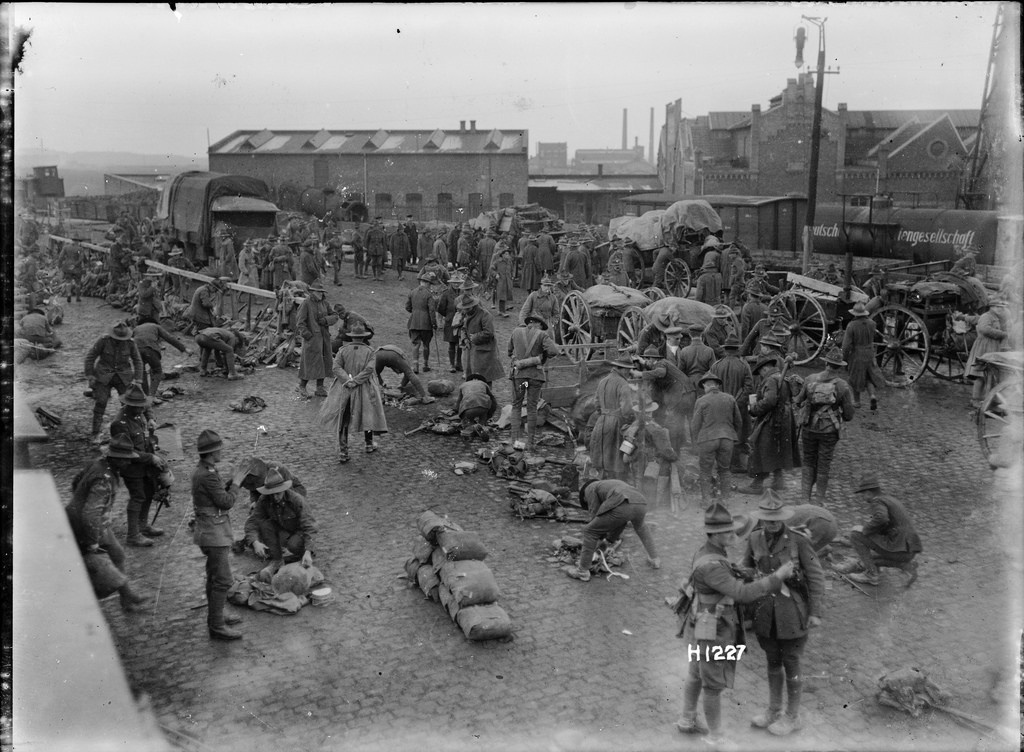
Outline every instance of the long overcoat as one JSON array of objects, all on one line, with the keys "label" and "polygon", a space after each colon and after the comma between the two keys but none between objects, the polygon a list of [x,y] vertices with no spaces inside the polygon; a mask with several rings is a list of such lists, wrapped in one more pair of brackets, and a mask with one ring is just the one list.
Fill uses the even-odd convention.
[{"label": "long overcoat", "polygon": [[508,302],[513,300],[513,291],[512,260],[499,255],[494,258],[492,263],[491,270],[497,277],[495,288],[495,300]]},{"label": "long overcoat", "polygon": [[619,448],[621,441],[621,429],[632,421],[634,415],[631,392],[628,382],[617,372],[613,371],[598,383],[595,395],[597,407],[597,417],[593,429],[589,448],[594,469],[611,475],[624,473],[627,469]]},{"label": "long overcoat", "polygon": [[296,317],[296,328],[303,340],[299,371],[299,379],[304,381],[325,379],[329,374],[329,365],[332,360],[329,326],[336,321],[337,317],[333,312],[325,297],[320,297],[317,301],[312,294],[307,296],[299,308]]},{"label": "long overcoat", "polygon": [[[370,431],[377,433],[386,433],[388,429],[382,401],[380,383],[376,373],[374,351],[370,346],[361,342],[351,342],[340,349],[334,359],[332,369],[335,379],[320,410],[318,418],[320,425],[329,426],[336,435],[340,432],[342,415],[350,409],[349,431],[356,433]],[[345,386],[351,377],[357,386],[350,388]]]},{"label": "long overcoat", "polygon": [[538,256],[539,250],[535,242],[530,241],[524,248],[521,261],[522,267],[521,288],[531,292],[539,288],[541,276],[541,270]]},{"label": "long overcoat", "polygon": [[886,384],[875,357],[875,334],[878,326],[868,317],[853,318],[845,330],[842,343],[843,356],[848,364],[848,384],[859,394],[869,382],[877,388],[881,388]]},{"label": "long overcoat", "polygon": [[748,439],[751,451],[748,470],[751,475],[790,469],[800,466],[799,446],[797,438],[797,428],[792,409],[790,387],[776,368],[770,365],[761,370],[762,380],[756,392],[757,398],[753,406],[749,407],[749,414],[755,421]]},{"label": "long overcoat", "polygon": [[480,374],[487,381],[492,382],[505,376],[504,369],[499,359],[497,342],[495,337],[493,316],[479,305],[470,310],[463,311],[463,322],[462,327],[463,335],[468,344],[464,349],[466,356],[466,375]]}]

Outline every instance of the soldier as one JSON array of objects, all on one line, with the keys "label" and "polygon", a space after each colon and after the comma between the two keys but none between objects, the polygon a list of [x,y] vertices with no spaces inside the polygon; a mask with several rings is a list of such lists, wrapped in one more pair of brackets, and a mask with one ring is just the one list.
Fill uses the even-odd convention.
[{"label": "soldier", "polygon": [[411,264],[415,265],[418,248],[418,231],[416,223],[412,214],[407,214],[405,218],[405,222],[402,228],[408,240],[408,253],[407,262]]},{"label": "soldier", "polygon": [[199,435],[196,442],[199,461],[190,478],[195,517],[193,535],[193,542],[200,547],[206,559],[207,624],[210,638],[220,640],[238,640],[243,635],[230,627],[241,622],[241,617],[225,612],[227,593],[233,582],[229,554],[234,541],[229,512],[236,500],[235,484],[233,478],[225,486],[216,468],[221,459],[223,441],[215,431],[204,429]]},{"label": "soldier", "polygon": [[522,407],[525,398],[527,412],[526,451],[533,451],[537,420],[537,407],[541,389],[547,379],[542,367],[548,358],[560,354],[560,349],[548,333],[548,322],[539,315],[531,314],[525,317],[524,324],[514,329],[509,340],[508,354],[511,359],[511,377],[513,394],[511,418],[511,441],[514,447],[519,438],[522,418]]},{"label": "soldier", "polygon": [[877,327],[864,303],[859,301],[849,310],[852,318],[844,331],[841,345],[843,356],[848,362],[849,384],[853,391],[854,408],[860,407],[860,393],[866,387],[869,396],[871,412],[877,410],[877,389],[885,385],[885,381],[877,362],[875,352],[875,342]]},{"label": "soldier", "polygon": [[120,474],[130,463],[139,458],[128,439],[120,435],[111,440],[104,454],[81,470],[72,482],[72,499],[65,509],[74,537],[83,556],[106,554],[117,572],[98,571],[93,567],[87,567],[91,580],[98,576],[113,574],[111,583],[119,593],[122,609],[128,612],[138,611],[148,599],[134,590],[125,574],[125,555],[112,530],[111,519]]},{"label": "soldier", "polygon": [[499,315],[503,317],[510,317],[506,307],[513,302],[513,287],[514,275],[512,269],[513,264],[511,248],[498,245],[497,250],[497,256],[492,262],[490,273],[489,284],[493,281],[494,299],[497,304]]},{"label": "soldier", "polygon": [[711,305],[716,305],[721,302],[722,292],[722,278],[716,264],[710,260],[709,253],[698,273],[695,297],[698,301]]},{"label": "soldier", "polygon": [[382,216],[377,216],[374,220],[364,239],[369,265],[372,271],[374,281],[384,281],[384,258],[386,250],[386,237],[382,223]]},{"label": "soldier", "polygon": [[734,449],[731,472],[738,473],[746,473],[745,456],[748,452],[747,439],[750,431],[749,404],[749,396],[753,391],[753,377],[749,364],[738,356],[739,341],[733,333],[724,343],[724,356],[713,365],[710,370],[721,378],[723,391],[734,397],[740,410],[742,426]]},{"label": "soldier", "polygon": [[838,348],[831,348],[823,358],[826,366],[825,371],[809,375],[793,401],[801,410],[802,417],[801,446],[803,453],[803,464],[801,484],[801,499],[810,501],[813,489],[817,503],[823,505],[829,481],[830,468],[836,447],[840,438],[841,423],[852,420],[854,413],[852,388],[839,376],[839,369],[846,365]]},{"label": "soldier", "polygon": [[380,377],[383,370],[387,368],[403,377],[399,389],[405,393],[411,390],[422,404],[431,404],[436,400],[427,394],[420,380],[413,370],[404,352],[397,345],[383,345],[374,352],[375,370],[379,381],[383,383]]},{"label": "soldier", "polygon": [[163,308],[163,304],[159,294],[159,287],[155,282],[162,274],[158,271],[146,272],[146,276],[140,281],[138,288],[138,300],[136,310],[139,323],[159,323]]},{"label": "soldier", "polygon": [[65,291],[67,302],[71,302],[73,294],[76,298],[76,302],[81,302],[81,287],[86,261],[85,249],[79,244],[81,239],[76,236],[71,242],[64,245],[57,258],[57,264],[61,271],[65,281],[66,287]]},{"label": "soldier", "polygon": [[124,276],[130,262],[130,251],[126,246],[126,240],[123,231],[117,231],[113,242],[109,248],[109,254],[107,260],[107,270],[109,274],[109,282],[105,294],[109,296],[117,293],[123,282]]},{"label": "soldier", "polygon": [[407,298],[405,309],[411,314],[406,325],[413,348],[413,372],[419,374],[419,362],[421,349],[423,354],[424,372],[432,371],[429,364],[430,346],[436,326],[437,302],[431,293],[431,287],[437,280],[431,272],[423,272],[418,275],[418,287],[412,290]]},{"label": "soldier", "polygon": [[59,349],[63,343],[54,331],[44,311],[39,308],[30,308],[22,318],[18,325],[15,335],[18,338],[27,340],[33,344],[44,348]]},{"label": "soldier", "polygon": [[404,272],[412,250],[415,246],[409,246],[409,238],[406,226],[400,226],[397,231],[392,234],[389,239],[389,250],[391,254],[392,262],[398,281],[404,280]]},{"label": "soldier", "polygon": [[[216,370],[208,370],[209,361],[215,352],[223,354],[224,362],[228,380],[238,380],[243,379],[245,375],[236,373],[235,359],[244,353],[247,343],[245,336],[241,333],[218,327],[207,327],[196,334],[195,341],[200,349],[200,363],[199,370],[200,376],[213,376]],[[215,362],[221,359],[215,358]]]},{"label": "soldier", "polygon": [[318,279],[309,286],[307,295],[300,306],[296,316],[296,330],[303,339],[302,352],[299,367],[299,384],[296,390],[303,399],[307,398],[306,386],[309,380],[316,380],[315,397],[326,397],[327,393],[324,387],[324,380],[328,375],[332,359],[330,327],[339,321],[339,316],[332,310],[325,297],[325,289],[322,282]]},{"label": "soldier", "polygon": [[[800,670],[800,659],[806,643],[809,629],[820,626],[824,584],[823,571],[809,539],[791,530],[785,522],[792,517],[792,508],[785,506],[773,491],[767,490],[762,497],[758,508],[751,516],[763,523],[748,538],[743,565],[754,570],[758,577],[770,575],[784,560],[796,565],[793,576],[785,581],[785,588],[778,594],[767,595],[757,600],[753,607],[753,626],[759,644],[766,654],[769,696],[768,709],[751,720],[754,727],[767,729],[773,735],[784,736],[802,728],[799,713],[803,682]],[[786,689],[785,713],[783,713],[783,681]]]},{"label": "soldier", "polygon": [[545,274],[540,283],[540,289],[529,294],[520,311],[520,322],[524,324],[529,316],[535,316],[544,320],[546,324],[545,329],[556,328],[559,315],[560,301],[554,291],[554,280],[550,274]]},{"label": "soldier", "polygon": [[269,266],[272,270],[272,289],[280,290],[285,281],[295,280],[294,259],[291,249],[284,241],[284,237],[279,237],[271,250]]},{"label": "soldier", "polygon": [[254,506],[261,496],[259,488],[266,485],[266,480],[271,470],[285,480],[291,481],[293,490],[305,498],[308,494],[302,481],[281,464],[272,460],[265,460],[255,457],[251,457],[240,465],[233,478],[234,485],[241,489],[248,490],[250,494],[250,505]]},{"label": "soldier", "polygon": [[[794,562],[788,560],[766,577],[747,583],[735,574],[727,558],[727,547],[736,542],[735,529],[747,524],[741,516],[731,516],[723,505],[715,502],[704,513],[704,527],[708,540],[695,556],[690,579],[693,590],[693,600],[684,617],[683,638],[686,644],[689,668],[684,687],[684,699],[682,716],[675,726],[683,733],[708,733],[706,739],[713,747],[724,745],[725,739],[721,729],[721,691],[733,687],[736,665],[745,647],[743,624],[735,604],[750,603],[767,594],[779,591],[783,582],[794,573]],[[697,704],[703,690],[706,728],[697,720]],[[725,658],[710,652],[711,646],[726,646]],[[710,631],[704,632],[705,621]]]},{"label": "soldier", "polygon": [[351,329],[357,325],[361,326],[372,337],[375,333],[374,329],[366,319],[361,315],[355,312],[347,310],[344,305],[340,304],[334,304],[333,309],[339,318],[340,325],[331,342],[332,353],[336,355],[337,351],[345,344],[354,340],[348,334]]},{"label": "soldier", "polygon": [[252,239],[248,239],[244,243],[237,260],[239,271],[237,280],[237,284],[256,288],[259,289],[259,271],[257,261],[255,243]]},{"label": "soldier", "polygon": [[336,287],[341,285],[340,276],[341,265],[344,259],[344,243],[339,233],[335,231],[330,233],[327,242],[327,248],[328,258],[331,264],[333,273],[333,283]]},{"label": "soldier", "polygon": [[486,278],[491,267],[494,257],[495,249],[497,245],[497,235],[493,229],[488,229],[484,237],[479,241],[477,249],[477,280],[482,283]]},{"label": "soldier", "polygon": [[464,281],[463,277],[456,273],[449,278],[447,286],[438,299],[436,310],[437,315],[443,319],[443,340],[448,343],[448,355],[451,373],[461,372],[463,366],[462,361],[461,336],[454,324],[457,313],[457,307],[456,302],[460,294],[459,287]]},{"label": "soldier", "polygon": [[158,323],[148,322],[137,325],[132,332],[132,337],[139,351],[143,364],[149,367],[148,374],[144,373],[143,378],[143,384],[146,392],[153,400],[155,404],[161,404],[159,397],[159,388],[163,375],[162,364],[161,341],[167,342],[184,354],[191,355],[192,351],[176,337]]},{"label": "soldier", "polygon": [[338,462],[343,464],[349,462],[348,442],[350,430],[363,433],[366,454],[377,451],[372,437],[376,433],[385,433],[388,429],[383,407],[379,381],[375,369],[374,353],[368,342],[371,335],[357,322],[347,334],[353,341],[339,349],[332,364],[332,369],[335,379],[319,412],[318,421],[321,425],[328,426],[338,438],[339,446]]},{"label": "soldier", "polygon": [[270,559],[270,563],[260,572],[260,579],[270,580],[284,564],[299,561],[304,568],[312,565],[317,529],[315,521],[310,513],[305,497],[293,489],[293,481],[285,478],[275,470],[269,470],[264,483],[258,490],[260,496],[245,523],[245,541],[260,558]]},{"label": "soldier", "polygon": [[634,413],[631,391],[626,377],[632,369],[632,363],[625,360],[607,361],[612,371],[598,383],[595,395],[597,407],[597,416],[592,431],[589,449],[595,471],[605,478],[614,478],[625,480],[628,476],[628,470],[620,452],[621,429],[632,421]]},{"label": "soldier", "polygon": [[148,516],[157,486],[156,474],[166,469],[166,462],[156,454],[156,445],[152,432],[153,422],[146,417],[146,411],[153,402],[137,384],[132,384],[120,398],[123,406],[110,426],[110,437],[122,436],[130,441],[137,456],[121,472],[129,497],[127,511],[127,545],[134,547],[148,547],[153,545],[151,538],[162,536],[165,532],[150,525]]},{"label": "soldier", "polygon": [[[194,264],[186,258],[183,247],[177,246],[169,252],[167,260],[167,265],[173,268],[191,271],[195,270]],[[176,296],[181,297],[184,284],[183,277],[177,274],[171,274],[164,278],[163,293],[170,291]]]},{"label": "soldier", "polygon": [[679,368],[691,379],[696,380],[709,371],[716,360],[714,352],[703,340],[704,325],[695,322],[688,327],[691,338],[690,344],[683,347],[679,352]]},{"label": "soldier", "polygon": [[785,487],[784,471],[801,466],[797,430],[798,426],[793,414],[791,388],[779,366],[784,345],[776,340],[764,339],[761,344],[771,348],[771,352],[761,357],[751,368],[751,373],[759,382],[755,393],[748,397],[748,412],[755,421],[750,432],[750,452],[748,464],[748,474],[753,477],[750,486],[736,489],[741,493],[760,495],[763,491],[763,484],[768,475],[772,475],[772,490],[783,491]]},{"label": "soldier", "polygon": [[301,243],[301,251],[299,259],[299,279],[307,285],[319,280],[321,272],[315,257],[315,248],[313,238],[308,238]]},{"label": "soldier", "polygon": [[578,494],[579,506],[590,511],[591,518],[583,530],[583,543],[578,564],[566,570],[568,577],[586,582],[591,579],[591,568],[595,551],[602,539],[609,548],[615,546],[629,523],[645,549],[648,565],[654,569],[660,569],[661,565],[652,536],[645,522],[647,510],[647,499],[636,489],[624,482],[616,479],[600,480],[591,479],[582,484]]},{"label": "soldier", "polygon": [[497,354],[497,343],[495,338],[493,316],[483,309],[478,298],[466,291],[456,302],[457,309],[462,315],[462,339],[465,356],[465,372],[467,377],[477,373],[489,384],[505,375]]},{"label": "soldier", "polygon": [[103,416],[113,388],[120,395],[124,395],[130,385],[141,383],[143,376],[143,366],[138,348],[132,340],[132,331],[125,323],[117,323],[108,334],[99,338],[85,355],[84,368],[94,402],[91,442],[95,444],[102,443],[101,432]]},{"label": "soldier", "polygon": [[490,386],[479,374],[472,374],[459,388],[455,408],[455,412],[460,418],[463,428],[479,426],[489,421],[497,410],[497,403]]},{"label": "soldier", "polygon": [[736,401],[732,396],[721,391],[722,381],[718,375],[710,371],[697,382],[698,388],[703,388],[704,394],[697,398],[691,423],[691,434],[699,456],[701,497],[706,506],[712,502],[714,472],[717,468],[719,494],[723,500],[727,498],[731,487],[730,474],[733,450],[742,427],[742,420]]},{"label": "soldier", "polygon": [[561,262],[559,272],[571,275],[576,285],[581,289],[585,289],[590,286],[592,279],[592,271],[589,255],[582,248],[579,241],[574,239],[569,241],[568,250]]},{"label": "soldier", "polygon": [[715,306],[712,319],[704,330],[702,339],[705,344],[712,349],[716,360],[721,359],[725,353],[723,345],[729,334],[730,330],[729,323],[733,316],[732,312],[728,305],[720,304]]},{"label": "soldier", "polygon": [[215,277],[205,284],[199,286],[193,294],[188,314],[194,327],[200,330],[205,328],[218,326],[220,322],[219,309],[227,278]]},{"label": "soldier", "polygon": [[858,555],[863,572],[848,574],[851,580],[873,586],[880,583],[879,567],[893,567],[902,569],[910,575],[907,587],[917,578],[917,563],[913,560],[922,549],[921,541],[903,504],[888,494],[883,493],[877,475],[873,473],[865,473],[855,493],[870,504],[871,516],[866,524],[855,526],[849,536],[851,544]]}]

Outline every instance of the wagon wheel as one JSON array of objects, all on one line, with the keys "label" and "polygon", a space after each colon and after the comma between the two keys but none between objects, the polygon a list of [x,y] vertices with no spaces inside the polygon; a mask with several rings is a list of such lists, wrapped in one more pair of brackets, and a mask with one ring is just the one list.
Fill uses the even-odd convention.
[{"label": "wagon wheel", "polygon": [[587,348],[574,348],[573,345],[590,345],[593,341],[593,323],[589,308],[583,296],[577,291],[570,291],[562,302],[558,323],[562,345],[566,347],[565,351],[568,358],[575,363],[588,359],[591,354]]},{"label": "wagon wheel", "polygon": [[966,371],[966,362],[968,358],[970,349],[964,336],[954,334],[949,330],[944,330],[939,342],[932,344],[926,366],[928,370],[941,379],[963,384]]},{"label": "wagon wheel", "polygon": [[670,296],[683,298],[687,297],[690,291],[692,283],[692,276],[690,268],[686,262],[680,259],[673,258],[668,263],[665,270],[664,286]]},{"label": "wagon wheel", "polygon": [[666,293],[661,289],[657,287],[648,287],[640,291],[653,303],[666,297]]},{"label": "wagon wheel", "polygon": [[623,312],[618,325],[616,339],[619,351],[627,351],[632,354],[638,354],[637,347],[640,333],[647,323],[644,318],[642,310],[639,306],[629,306]]},{"label": "wagon wheel", "polygon": [[828,320],[824,310],[816,298],[801,290],[791,289],[776,295],[770,304],[782,308],[781,322],[788,330],[786,341],[786,354],[793,353],[796,357],[795,364],[799,365],[811,362],[822,352],[827,338]]},{"label": "wagon wheel", "polygon": [[610,254],[605,273],[611,282],[623,286],[639,289],[643,282],[645,269],[643,260],[638,250],[632,247],[618,248]]},{"label": "wagon wheel", "polygon": [[871,319],[876,323],[875,344],[875,358],[887,384],[894,387],[904,387],[913,384],[925,370],[929,355],[930,346],[928,332],[923,320],[911,310],[899,305],[886,305],[871,314]]},{"label": "wagon wheel", "polygon": [[983,397],[977,416],[977,426],[979,443],[986,458],[993,467],[998,466],[995,460],[1002,460],[999,464],[1011,461],[1021,453],[1024,436],[1024,383],[1020,378],[1012,378],[996,385]]}]

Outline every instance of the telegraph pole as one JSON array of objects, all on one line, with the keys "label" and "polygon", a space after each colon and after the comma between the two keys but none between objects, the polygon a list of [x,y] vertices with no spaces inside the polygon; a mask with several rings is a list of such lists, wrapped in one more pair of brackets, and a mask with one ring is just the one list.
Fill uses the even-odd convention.
[{"label": "telegraph pole", "polygon": [[[815,103],[813,115],[808,185],[808,199],[803,240],[802,274],[806,274],[809,270],[814,247],[814,239],[813,230],[815,221],[819,159],[820,155],[821,120],[825,66],[825,18],[802,16],[802,18],[817,26],[819,30]],[[803,27],[798,27],[796,35],[797,54],[795,64],[799,69],[803,64],[803,49],[806,33]]]}]

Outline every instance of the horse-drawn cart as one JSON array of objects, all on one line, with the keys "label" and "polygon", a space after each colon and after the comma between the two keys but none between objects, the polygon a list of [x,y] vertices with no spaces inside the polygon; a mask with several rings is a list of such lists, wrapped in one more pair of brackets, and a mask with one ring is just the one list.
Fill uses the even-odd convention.
[{"label": "horse-drawn cart", "polygon": [[623,351],[634,343],[645,323],[643,317],[643,309],[652,302],[651,298],[637,290],[612,284],[598,284],[581,291],[570,291],[562,301],[558,323],[562,347],[568,358],[574,362],[592,359],[595,348],[604,348],[606,342],[615,341]]},{"label": "horse-drawn cart", "polygon": [[[683,200],[675,203],[666,209],[649,211],[638,217],[629,216],[613,218],[609,224],[609,238],[624,242],[609,255],[606,272],[616,283],[640,289],[650,286],[660,289],[669,296],[685,298],[691,289],[693,275],[691,270],[699,265],[703,242],[708,235],[722,233],[722,222],[716,211],[705,200]],[[663,249],[670,249],[671,257],[664,263],[664,269],[657,269],[657,257]]]}]

